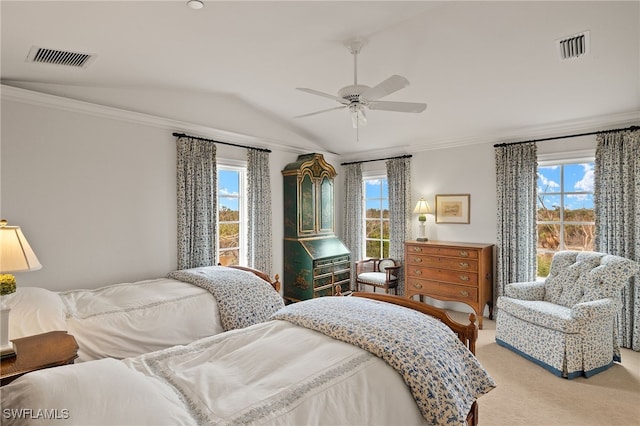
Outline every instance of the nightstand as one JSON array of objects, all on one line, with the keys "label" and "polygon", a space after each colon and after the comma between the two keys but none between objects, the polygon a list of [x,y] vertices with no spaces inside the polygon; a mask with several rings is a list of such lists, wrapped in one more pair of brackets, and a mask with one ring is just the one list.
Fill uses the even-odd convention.
[{"label": "nightstand", "polygon": [[0,370],[1,374],[0,379],[0,386],[4,386],[19,377],[27,373],[34,371],[73,363],[77,356],[78,345],[74,337],[65,331],[54,331],[45,333],[12,340],[16,352],[16,356],[8,358],[2,359]]}]

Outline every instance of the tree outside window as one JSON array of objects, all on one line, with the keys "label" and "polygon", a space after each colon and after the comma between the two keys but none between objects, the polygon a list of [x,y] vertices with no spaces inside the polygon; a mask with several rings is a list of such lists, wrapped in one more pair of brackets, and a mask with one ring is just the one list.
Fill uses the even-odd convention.
[{"label": "tree outside window", "polygon": [[550,263],[554,253],[561,250],[569,250],[590,251],[594,250],[595,224],[595,216],[593,196],[594,174],[594,162],[568,162],[547,163],[538,167],[537,192],[537,276],[542,277],[548,276]]},{"label": "tree outside window", "polygon": [[224,266],[242,264],[245,240],[244,236],[246,232],[245,228],[244,195],[244,188],[245,172],[243,168],[218,165],[218,186],[217,190],[218,206],[218,262]]},{"label": "tree outside window", "polygon": [[372,258],[383,258],[389,256],[389,201],[387,180],[386,176],[364,178],[365,230],[365,257]]}]

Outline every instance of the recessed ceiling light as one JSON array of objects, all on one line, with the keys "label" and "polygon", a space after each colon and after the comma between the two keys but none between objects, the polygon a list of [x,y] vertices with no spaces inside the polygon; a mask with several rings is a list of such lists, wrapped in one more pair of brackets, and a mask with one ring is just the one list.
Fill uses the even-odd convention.
[{"label": "recessed ceiling light", "polygon": [[189,0],[188,2],[187,0],[187,5],[192,9],[197,10],[201,9],[204,7],[204,3],[200,0]]}]

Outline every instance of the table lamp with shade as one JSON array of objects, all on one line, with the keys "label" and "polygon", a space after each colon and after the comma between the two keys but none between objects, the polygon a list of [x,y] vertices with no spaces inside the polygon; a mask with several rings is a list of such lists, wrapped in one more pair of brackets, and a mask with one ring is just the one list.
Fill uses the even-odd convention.
[{"label": "table lamp with shade", "polygon": [[413,212],[415,214],[419,214],[418,218],[420,227],[419,230],[419,237],[415,240],[420,241],[428,241],[428,238],[426,236],[426,214],[431,213],[431,209],[428,203],[424,198],[420,198]]},{"label": "table lamp with shade", "polygon": [[16,289],[16,281],[13,272],[30,271],[41,269],[42,266],[30,246],[21,230],[19,226],[8,226],[6,220],[0,220],[0,322],[0,354],[2,358],[15,355],[15,351],[12,344],[8,341],[8,328],[10,308],[7,303],[7,299]]}]

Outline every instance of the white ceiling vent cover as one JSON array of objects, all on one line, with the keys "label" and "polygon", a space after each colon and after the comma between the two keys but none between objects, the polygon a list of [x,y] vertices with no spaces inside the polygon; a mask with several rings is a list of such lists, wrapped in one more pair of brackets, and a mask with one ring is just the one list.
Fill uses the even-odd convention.
[{"label": "white ceiling vent cover", "polygon": [[81,68],[85,68],[95,59],[95,55],[92,54],[66,51],[43,48],[35,46],[31,48],[27,58],[27,62],[41,63],[66,66]]},{"label": "white ceiling vent cover", "polygon": [[559,40],[557,40],[558,51],[561,60],[575,59],[590,53],[590,31],[585,31]]}]

